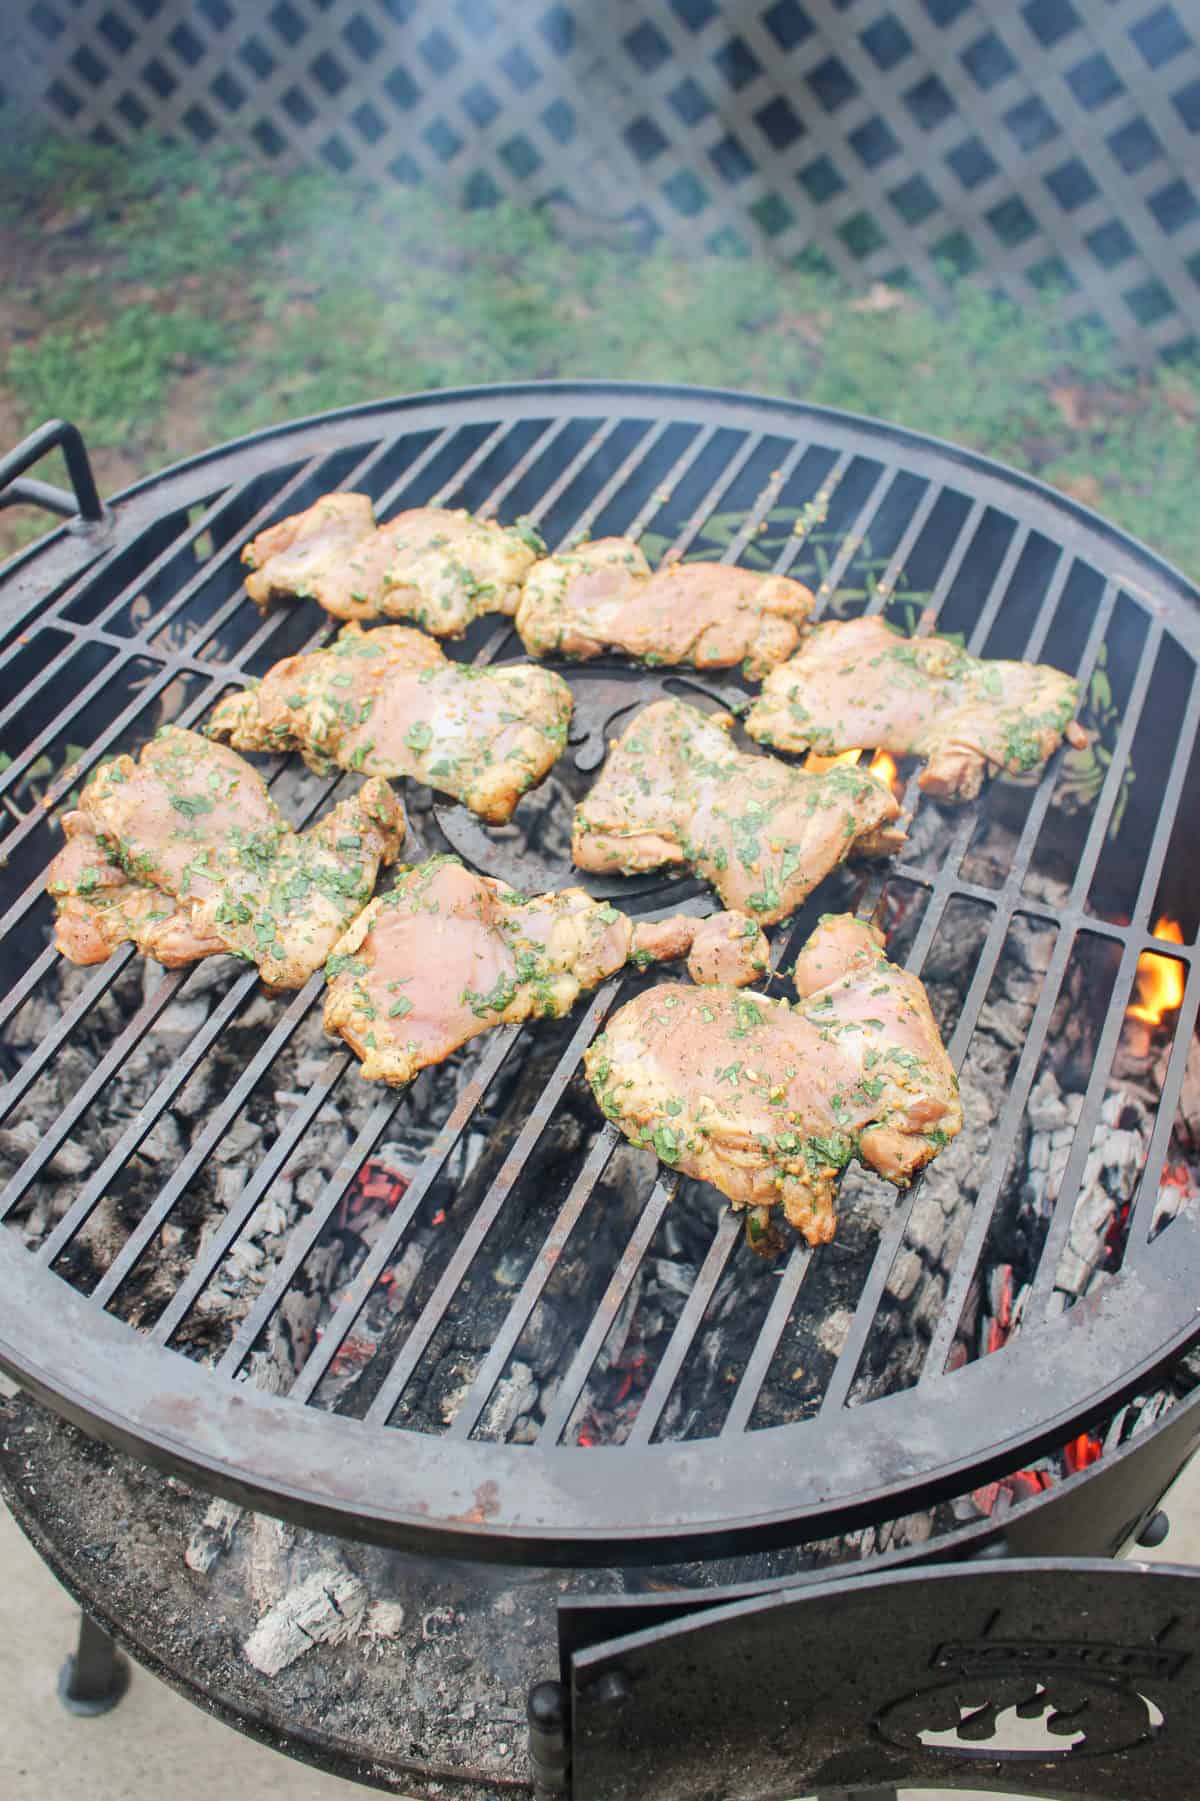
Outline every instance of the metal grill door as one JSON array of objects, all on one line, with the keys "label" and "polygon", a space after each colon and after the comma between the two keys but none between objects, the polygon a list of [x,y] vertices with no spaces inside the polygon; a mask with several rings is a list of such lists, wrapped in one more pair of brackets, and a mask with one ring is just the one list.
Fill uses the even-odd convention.
[{"label": "metal grill door", "polygon": [[795,1593],[760,1596],[610,1641],[569,1660],[574,1799],[584,1801],[742,1801],[871,1787],[998,1787],[1006,1793],[1168,1801],[1195,1794],[1200,1751],[1200,1572],[1173,1566],[1116,1565],[1090,1560],[1018,1560],[852,1579]]}]

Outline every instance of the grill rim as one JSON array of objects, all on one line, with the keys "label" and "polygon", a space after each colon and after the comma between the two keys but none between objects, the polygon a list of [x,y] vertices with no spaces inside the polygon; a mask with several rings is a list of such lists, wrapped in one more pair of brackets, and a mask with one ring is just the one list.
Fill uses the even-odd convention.
[{"label": "grill rim", "polygon": [[[620,1558],[648,1561],[689,1549],[710,1555],[791,1542],[831,1529],[844,1530],[904,1511],[903,1500],[917,1498],[925,1505],[963,1490],[965,1476],[987,1478],[1011,1470],[1020,1459],[1054,1449],[1103,1408],[1121,1404],[1200,1334],[1190,1322],[1156,1347],[1141,1363],[1001,1444],[938,1464],[933,1478],[927,1469],[830,1500],[810,1476],[810,1499],[765,1512],[719,1511],[720,1492],[712,1506],[658,1514],[649,1530],[644,1520],[601,1524],[573,1517],[576,1503],[558,1472],[580,1469],[577,1448],[479,1443],[385,1426],[367,1428],[378,1452],[391,1451],[425,1465],[437,1500],[419,1497],[401,1509],[380,1510],[371,1497],[390,1488],[389,1456],[353,1496],[281,1473],[271,1484],[247,1477],[245,1464],[228,1455],[234,1437],[255,1445],[294,1435],[297,1420],[305,1421],[305,1436],[332,1423],[358,1432],[347,1462],[363,1460],[364,1421],[323,1413],[292,1400],[277,1401],[246,1385],[211,1381],[213,1372],[176,1354],[171,1365],[181,1412],[174,1422],[152,1370],[162,1368],[158,1349],[60,1283],[53,1294],[69,1301],[65,1334],[55,1337],[61,1354],[82,1347],[83,1359],[54,1367],[89,1370],[86,1340],[99,1320],[117,1336],[102,1347],[106,1366],[116,1356],[123,1366],[113,1387],[57,1384],[38,1359],[6,1341],[9,1321],[0,1326],[0,1364],[58,1411],[101,1436],[263,1510],[287,1513],[303,1523],[418,1548],[514,1559],[592,1564]],[[224,465],[224,494],[260,474],[278,474],[288,463],[277,455],[281,445],[309,431],[320,432],[320,443],[296,446],[296,470],[358,442],[357,427],[375,421],[395,421],[378,433],[377,445],[428,424],[457,427],[494,419],[497,407],[506,409],[508,427],[525,418],[628,418],[660,420],[710,430],[726,427],[797,438],[808,424],[854,456],[879,456],[892,473],[916,473],[951,486],[954,467],[963,469],[970,500],[1012,512],[1014,484],[1025,503],[1016,524],[1044,532],[1065,558],[1084,552],[1062,529],[1065,516],[1086,539],[1094,561],[1097,532],[1121,557],[1106,567],[1108,581],[1128,588],[1140,605],[1183,640],[1182,626],[1200,624],[1200,595],[1187,578],[1106,521],[1033,478],[938,440],[834,409],[720,390],[646,384],[592,382],[500,385],[376,402],[277,426],[204,453],[147,478],[115,498],[118,507],[140,500],[153,502],[146,515],[118,512],[115,533],[105,546],[87,545],[73,576],[91,580],[97,553],[114,552],[170,509],[194,505],[213,490],[175,492],[203,472]],[[1007,1347],[1005,1357],[984,1359],[953,1375],[986,1385],[973,1410],[982,1419],[997,1382],[1013,1380],[1026,1391],[1044,1374],[1042,1347],[1111,1308],[1128,1317],[1121,1303],[1133,1285],[1128,1279],[1109,1284],[1095,1303],[1080,1303],[1057,1328],[1045,1325]],[[616,1485],[666,1486],[675,1502],[692,1488],[721,1490],[710,1469],[722,1441],[720,1434],[706,1440],[594,1449],[623,1452]],[[1137,1308],[1167,1301],[1180,1276],[1200,1275],[1200,1249],[1183,1254],[1188,1235],[1172,1233],[1140,1251],[1136,1277],[1155,1292],[1133,1298]],[[916,1390],[884,1396],[849,1423],[841,1407],[838,1428],[894,1446],[896,1421],[918,1408]],[[33,545],[0,569],[0,625],[21,624],[36,611],[36,600],[10,622],[6,605],[13,577],[57,562],[66,535],[62,530]],[[32,1292],[44,1271],[5,1234],[0,1234],[0,1273],[13,1254],[15,1277],[29,1276],[28,1344],[46,1327],[44,1297]],[[206,1421],[212,1443],[205,1456],[181,1439],[179,1419],[214,1408],[226,1418]],[[803,1433],[815,1420],[746,1432],[741,1453],[780,1444],[780,1435]],[[1183,609],[1165,604],[1120,569],[1124,566],[1170,582]],[[127,1374],[145,1404],[124,1419],[109,1400]],[[495,1475],[521,1489],[525,1517],[508,1523]],[[543,1465],[555,1475],[547,1494],[527,1498],[532,1465]],[[456,1460],[486,1469],[479,1481],[459,1480],[438,1466]],[[1110,1319],[1105,1343],[1119,1347],[1124,1327]],[[586,1506],[595,1500],[595,1467],[586,1467]],[[882,1433],[866,1424],[877,1406],[888,1415]],[[342,1440],[326,1431],[323,1440],[337,1462]],[[1044,910],[1032,900],[1013,910],[1036,916]],[[143,1382],[138,1353],[155,1360]],[[84,643],[89,628],[62,622]],[[675,1477],[663,1467],[676,1459],[681,1468]],[[1031,499],[1047,517],[1030,517]],[[183,1397],[197,1378],[197,1399]],[[956,874],[950,886],[958,894],[964,881]],[[942,1411],[959,1415],[964,1409],[953,1403]],[[745,1489],[744,1468],[732,1480]],[[910,452],[902,463],[896,455],[898,446]]]},{"label": "grill rim", "polygon": [[[680,1556],[718,1557],[779,1548],[853,1531],[950,1498],[1050,1452],[1163,1376],[1200,1335],[1195,1324],[1169,1335],[1139,1364],[980,1454],[961,1448],[957,1458],[831,1502],[818,1495],[754,1513],[659,1514],[654,1524],[594,1519],[602,1456],[619,1457],[615,1481],[603,1490],[618,1505],[626,1490],[665,1490],[675,1502],[705,1481],[704,1452],[721,1439],[657,1444],[536,1449],[458,1440],[388,1427],[373,1431],[364,1446],[361,1421],[307,1407],[244,1384],[214,1384],[209,1369],[179,1357],[173,1393],[163,1393],[155,1347],[60,1283],[61,1318],[47,1316],[44,1295],[20,1277],[28,1255],[0,1233],[0,1285],[10,1303],[4,1329],[24,1326],[57,1354],[44,1362],[0,1343],[0,1366],[43,1404],[95,1437],[250,1508],[287,1518],[311,1529],[438,1555],[575,1567],[657,1562]],[[954,1372],[954,1383],[984,1391],[933,1414],[965,1443],[959,1415],[988,1419],[997,1390],[1028,1395],[1048,1380],[1046,1349],[1092,1325],[1088,1350],[1099,1367],[1127,1335],[1129,1304],[1153,1310],[1181,1277],[1194,1289],[1200,1274],[1200,1245],[1183,1254],[1164,1233],[1138,1262],[1136,1283],[1115,1279],[1055,1324]],[[841,1411],[840,1434],[862,1441],[902,1442],[906,1413],[928,1423],[930,1411],[920,1385],[885,1398],[886,1430],[878,1431],[869,1407]],[[811,1422],[799,1422],[740,1435],[738,1469],[719,1472],[744,1494],[754,1483],[747,1462],[779,1449],[774,1480],[792,1482],[785,1441]],[[402,1475],[415,1484],[421,1493],[399,1508],[379,1501]],[[112,1369],[113,1381],[66,1384],[53,1372],[69,1367],[92,1374]],[[504,1482],[520,1492],[521,1519],[505,1519]],[[236,1446],[252,1445],[259,1467],[252,1477]],[[556,1520],[537,1513],[553,1502],[560,1511]],[[318,1486],[312,1473],[321,1467],[329,1479]]]},{"label": "grill rim", "polygon": [[[324,434],[340,426],[432,408],[513,403],[525,398],[563,402],[573,399],[639,400],[662,409],[681,398],[711,407],[767,411],[786,423],[801,418],[824,424],[831,432],[860,434],[905,445],[916,453],[936,455],[1021,491],[1057,516],[1066,515],[1081,527],[1104,538],[1115,552],[1124,554],[1179,590],[1179,598],[1200,615],[1200,586],[1136,536],[1038,477],[939,437],[862,414],[780,396],[686,384],[630,383],[594,380],[486,384],[399,396],[309,415],[233,439],[175,463],[124,488],[108,498],[117,531],[126,524],[141,529],[163,510],[157,506],[143,519],[139,503],[235,454],[250,458],[248,468],[234,470],[234,479],[243,481],[274,466],[259,463],[257,454],[292,434],[318,428]],[[0,631],[25,620],[22,610],[9,617],[9,592],[19,599],[18,581],[34,563],[66,548],[77,552],[66,564],[74,576],[117,544],[74,535],[64,523],[0,564]],[[678,414],[663,410],[651,414],[652,422],[678,420]],[[353,438],[327,438],[320,450],[329,451]],[[44,595],[26,600],[24,612],[35,609]],[[1139,591],[1139,599],[1153,608],[1153,597]],[[470,423],[469,412],[460,421]]]}]

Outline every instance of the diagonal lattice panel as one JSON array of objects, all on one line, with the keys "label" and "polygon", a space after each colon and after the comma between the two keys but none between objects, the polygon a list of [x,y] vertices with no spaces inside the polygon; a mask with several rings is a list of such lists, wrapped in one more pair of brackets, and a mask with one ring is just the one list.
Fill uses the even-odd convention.
[{"label": "diagonal lattice panel", "polygon": [[21,0],[8,70],[0,73],[6,96],[78,136],[126,143],[148,128],[203,145],[230,140],[289,167],[312,163],[351,179],[428,183],[472,206],[507,198],[561,205],[580,230],[730,249],[763,248],[784,262],[811,250],[855,282],[907,275],[937,299],[950,272],[973,272],[1022,300],[1052,285],[1064,290],[1064,316],[1099,321],[1138,358],[1188,343],[1200,317],[1200,59],[1195,22],[1182,0],[1114,0],[1102,9],[1065,0],[894,0],[772,0],[644,0],[615,9],[548,0],[277,0],[270,6],[215,0],[172,6],[160,0]]}]

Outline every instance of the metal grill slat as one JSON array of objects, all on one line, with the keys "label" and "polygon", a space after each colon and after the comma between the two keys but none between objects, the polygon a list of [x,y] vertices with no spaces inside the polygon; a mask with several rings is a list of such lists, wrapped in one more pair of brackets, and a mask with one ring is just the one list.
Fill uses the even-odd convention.
[{"label": "metal grill slat", "polygon": [[931,636],[937,629],[938,617],[967,557],[985,510],[983,502],[977,499],[971,503],[944,560],[917,625],[914,637]]},{"label": "metal grill slat", "polygon": [[[512,427],[506,422],[501,422],[485,435],[477,447],[460,466],[423,504],[430,507],[442,507],[448,505],[453,496],[459,492],[473,473],[511,433]],[[450,433],[443,433],[435,442],[440,446],[443,438],[448,441]]]},{"label": "metal grill slat", "polygon": [[[1099,1122],[1114,1054],[1124,1025],[1123,1012],[1110,1007],[1099,1036],[1084,1099],[1071,1148],[1026,1305],[1026,1314],[1033,1318],[1041,1315],[1049,1306],[1060,1256],[1068,1237],[1084,1166]],[[1113,988],[1113,997],[1130,996],[1139,953],[1135,943],[1125,943]]]},{"label": "metal grill slat", "polygon": [[583,468],[598,454],[619,426],[619,421],[614,419],[602,423],[571,460],[567,462],[557,477],[546,487],[538,498],[527,510],[527,516],[535,525],[542,520],[558,498],[570,485]]},{"label": "metal grill slat", "polygon": [[[167,662],[152,682],[138,692],[137,696],[93,742],[84,758],[80,759],[73,776],[64,774],[51,784],[43,797],[41,816],[34,810],[23,825],[15,827],[2,846],[4,853],[11,858],[12,850],[44,821],[44,815],[59,803],[76,783],[88,775],[105,755],[112,751],[133,721],[159,698],[177,677],[177,665]],[[11,925],[45,889],[36,883],[0,920],[0,937],[6,935]],[[194,703],[179,718],[197,717],[203,709]],[[210,698],[222,684],[219,678],[212,678],[208,691]],[[114,664],[106,672],[107,683],[112,683],[119,670]],[[44,732],[39,740],[53,741]],[[69,722],[71,714],[59,715]]]},{"label": "metal grill slat", "polygon": [[[445,450],[460,428],[449,424],[436,432],[430,441],[383,492],[375,504],[375,518],[386,522],[397,511],[405,509],[397,504],[415,487],[426,470]],[[507,435],[509,428],[506,424],[502,435]],[[422,504],[437,504],[432,501]]]},{"label": "metal grill slat", "polygon": [[535,1262],[524,1279],[495,1338],[447,1430],[447,1436],[467,1438],[473,1430],[556,1266],[557,1261],[619,1142],[621,1134],[613,1124],[606,1120],[542,1243]]},{"label": "metal grill slat", "polygon": [[[1113,1000],[1100,1033],[1080,1117],[1028,1305],[1039,1313],[1048,1306],[1057,1263],[1071,1225],[1073,1204],[1099,1118],[1116,1049],[1124,1022],[1124,1005],[1117,1011],[1117,997],[1130,997],[1139,959],[1145,946],[1132,937],[1125,940],[1113,990]],[[1146,698],[1162,635],[1162,622],[1153,619],[1102,790],[1096,802],[1092,825],[1072,888],[1072,900],[1077,903],[1088,895]],[[1138,902],[1139,912],[1156,891],[1174,822],[1162,809],[1143,873]],[[1180,737],[1173,754],[1176,768],[1185,763],[1191,747]],[[1144,926],[1144,919],[1134,918],[1134,927]],[[1192,701],[1196,698],[1196,682],[1193,674]],[[1183,769],[1177,778],[1182,786]]]},{"label": "metal grill slat", "polygon": [[452,1256],[365,1417],[385,1423],[415,1371],[421,1355],[456,1296],[462,1280],[507,1201],[533,1149],[548,1124],[554,1108],[615,996],[619,981],[612,978],[598,989],[511,1149],[461,1237]]},{"label": "metal grill slat", "polygon": [[[958,1022],[947,1048],[957,1067],[966,1053],[967,1044],[987,994],[1007,938],[1013,912],[1017,908],[1061,768],[1062,750],[1050,760],[1035,791],[1009,862],[1004,884],[996,893],[993,916],[978,956]],[[1091,676],[1115,599],[1111,589],[1102,601],[1077,674],[1083,690]],[[1034,642],[1043,642],[1067,578],[1065,564],[1059,582],[1051,582],[1026,647],[1029,660],[1035,655]]]},{"label": "metal grill slat", "polygon": [[247,971],[240,975],[178,1058],[172,1064],[142,1108],[39,1249],[39,1261],[51,1266],[75,1237],[107,1190],[110,1182],[172,1102],[257,983],[257,971]]},{"label": "metal grill slat", "polygon": [[[996,896],[996,907],[948,1051],[960,1068],[1015,913],[1020,910],[1021,891],[1054,790],[1054,772],[1046,772],[1027,814],[1003,890]],[[994,1152],[978,1189],[975,1204],[922,1369],[922,1381],[940,1373],[958,1327],[962,1307],[991,1224],[1008,1161],[1007,1147],[1002,1157]],[[997,1128],[997,1140],[1003,1148],[1016,1130],[1033,1085],[1044,1046],[1044,1038],[1074,944],[1071,934],[1061,930],[1048,965],[1006,1106]],[[1090,679],[1115,605],[1116,591],[1110,583],[1102,596],[1077,672],[1082,687]],[[1052,599],[1055,604],[1068,576],[1064,568],[1058,591],[1052,582],[1032,635],[1030,649],[1044,639]]]},{"label": "metal grill slat", "polygon": [[906,1233],[910,1216],[920,1189],[919,1181],[907,1190],[900,1192],[881,1232],[871,1266],[858,1297],[850,1328],[820,1403],[820,1414],[829,1416],[845,1407],[866,1346],[871,1334],[893,1262]]},{"label": "metal grill slat", "polygon": [[[119,659],[108,661],[74,698],[57,712],[35,737],[25,750],[14,757],[5,770],[0,787],[9,788],[25,777],[29,769],[64,732],[82,710],[101,694],[112,682]],[[74,784],[75,776],[63,775],[60,780],[64,794]],[[19,711],[24,699],[24,695],[14,704],[13,713]]]},{"label": "metal grill slat", "polygon": [[488,518],[495,514],[502,502],[528,473],[540,456],[550,449],[557,439],[570,430],[572,420],[550,420],[541,433],[527,449],[514,466],[500,481],[476,510],[477,517]]},{"label": "metal grill slat", "polygon": [[903,572],[905,564],[927,523],[937,503],[947,490],[931,481],[914,509],[910,520],[888,560],[864,611],[869,616],[882,612],[891,598],[894,587]]},{"label": "metal grill slat", "polygon": [[330,1223],[362,1167],[405,1102],[404,1092],[389,1092],[374,1109],[304,1219],[297,1222],[272,1273],[247,1315],[239,1322],[230,1343],[215,1366],[219,1375],[235,1378],[262,1330],[269,1324],[306,1259]]},{"label": "metal grill slat", "polygon": [[665,1408],[719,1281],[742,1234],[743,1222],[736,1212],[727,1208],[721,1215],[711,1245],[642,1401],[626,1439],[629,1445],[648,1444]]},{"label": "metal grill slat", "polygon": [[[232,538],[230,544],[205,562],[168,605],[156,614],[139,638],[152,651],[152,637],[158,637],[162,629],[216,573],[227,568],[234,579],[234,591],[187,641],[188,653],[201,658],[204,647],[246,603],[241,565],[241,549],[289,508],[296,491],[310,482],[318,486],[321,470],[331,459],[322,457],[301,471]],[[389,457],[395,446],[390,443],[372,449],[336,483],[337,490],[353,489],[368,478],[375,466]],[[277,628],[287,614],[278,613],[266,622]],[[237,661],[243,661],[247,653],[245,648]]]},{"label": "metal grill slat", "polygon": [[786,1265],[777,1283],[774,1296],[736,1389],[731,1404],[721,1428],[721,1435],[732,1440],[747,1429],[764,1381],[777,1351],[789,1318],[812,1262],[813,1252],[807,1245],[797,1244],[791,1251]]},{"label": "metal grill slat", "polygon": [[815,603],[811,616],[813,623],[821,619],[846,570],[857,553],[862,549],[869,523],[877,514],[884,493],[899,472],[895,465],[884,463],[845,535],[840,547],[815,591]]},{"label": "metal grill slat", "polygon": [[0,1002],[0,1033],[4,1032],[45,976],[58,961],[59,954],[52,942],[26,970]]},{"label": "metal grill slat", "polygon": [[747,434],[731,458],[711,484],[672,540],[666,557],[682,557],[712,514],[718,510],[718,501],[725,495],[732,492],[742,470],[767,439],[765,434],[751,435]]},{"label": "metal grill slat", "polygon": [[640,539],[651,519],[670,502],[676,488],[707,450],[717,436],[719,428],[714,425],[694,430],[692,437],[671,466],[662,476],[659,483],[621,535],[635,542]]},{"label": "metal grill slat", "polygon": [[[262,503],[246,525],[230,536],[229,543],[199,564],[196,571],[163,606],[155,610],[152,623],[156,633],[166,626],[218,569],[239,559],[242,544],[266,527],[305,483],[316,479],[329,457],[323,454],[307,459],[293,475],[280,484],[270,499]],[[227,514],[236,513],[246,491],[260,482],[261,477],[220,495],[218,499],[205,508],[197,520],[186,523],[177,536],[102,609],[93,624],[102,631],[160,577],[182,553],[219,525]],[[149,651],[146,628],[128,636],[130,647],[142,645]]]},{"label": "metal grill slat", "polygon": [[226,1213],[224,1220],[206,1241],[183,1282],[150,1331],[151,1342],[167,1345],[192,1305],[211,1280],[226,1253],[250,1219],[257,1206],[354,1059],[348,1051],[331,1057],[321,1077],[312,1084],[301,1105],[293,1108],[287,1126],[279,1132]]},{"label": "metal grill slat", "polygon": [[[140,630],[129,635],[129,643],[154,654],[152,639],[158,637],[214,577],[226,573],[233,578],[234,592],[187,642],[193,654],[231,618],[244,601],[240,560],[242,547],[290,509],[294,495],[310,482],[316,483],[328,458],[316,457],[304,466],[230,536],[229,542],[198,563],[195,573],[185,580],[171,599],[157,609]],[[139,593],[176,558],[221,522],[225,514],[236,514],[246,487],[222,498],[222,504],[202,516],[152,567],[124,589],[106,609],[97,624],[103,628],[135,601]]]},{"label": "metal grill slat", "polygon": [[33,1051],[0,1093],[0,1120],[4,1120],[30,1088],[62,1044],[67,1040],[94,1003],[111,988],[132,955],[132,948],[127,951],[119,951],[99,968],[97,975],[64,1013],[57,1030],[49,1033]]},{"label": "metal grill slat", "polygon": [[1140,1250],[1149,1237],[1171,1136],[1176,1124],[1176,1111],[1187,1072],[1200,1006],[1200,982],[1193,966],[1189,971],[1189,977],[1177,1018],[1175,1032],[1141,1180],[1131,1206],[1127,1227],[1125,1265],[1136,1271]]},{"label": "metal grill slat", "polygon": [[661,1171],[599,1304],[565,1373],[556,1387],[553,1403],[547,1410],[538,1441],[556,1446],[566,1429],[596,1358],[609,1334],[668,1205],[675,1199],[679,1184],[679,1178]]},{"label": "metal grill slat", "polygon": [[214,1150],[281,1048],[287,1043],[320,994],[321,978],[313,975],[301,990],[208,1120],[102,1277],[92,1297],[98,1305],[105,1306],[121,1286],[175,1207],[189,1183]]},{"label": "metal grill slat", "polygon": [[742,554],[755,535],[759,524],[779,500],[787,484],[798,467],[808,446],[798,440],[782,457],[779,466],[771,475],[749,510],[744,521],[719,559],[722,563],[737,564]]},{"label": "metal grill slat", "polygon": [[663,420],[651,425],[647,434],[627,455],[576,520],[574,528],[576,532],[589,530],[593,522],[615,496],[633,481],[639,468],[651,459],[658,446],[671,429],[670,421]]},{"label": "metal grill slat", "polygon": [[493,1033],[478,1072],[463,1093],[402,1199],[354,1278],[345,1291],[319,1344],[314,1347],[289,1392],[294,1400],[308,1401],[352,1328],[370,1292],[392,1256],[425,1197],[465,1129],[476,1106],[500,1070],[517,1039],[519,1027],[503,1027]]},{"label": "metal grill slat", "polygon": [[[1005,893],[990,897],[994,915],[947,1051],[956,1069],[960,1071],[999,956],[1044,813],[1053,792],[1052,777],[1045,775],[1021,835]],[[822,1411],[844,1405],[869,1338],[894,1260],[902,1242],[920,1184],[898,1207],[881,1236],[847,1337],[822,1404]],[[917,974],[921,970],[950,900],[959,890],[956,877],[976,822],[968,812],[954,831],[942,871],[934,884],[905,967]],[[998,1195],[1003,1166],[987,1203],[981,1186],[950,1288],[967,1281],[968,1244],[982,1246]],[[995,596],[1006,591],[1024,546],[1024,537],[1018,531],[1006,549],[969,646],[974,653],[982,640]],[[1044,634],[1058,605],[1062,587],[1051,580],[1030,635]],[[1111,587],[1093,625],[1088,650],[1094,662],[1116,597]],[[958,1315],[947,1294],[935,1336],[956,1327]],[[1049,1007],[1040,1031],[1031,1026],[1025,1046],[1040,1049]],[[1022,1113],[1036,1070],[1036,1058],[1019,1108]],[[927,1352],[922,1371],[934,1368]],[[1048,983],[1039,998],[1039,1006],[1046,1000]],[[953,1311],[953,1328],[945,1326]],[[1065,585],[1066,566],[1060,572]]]},{"label": "metal grill slat", "polygon": [[[833,496],[849,469],[853,458],[852,452],[845,448],[836,457],[820,483],[810,504],[814,504],[818,509],[823,505],[827,512]],[[811,534],[807,529],[798,533],[794,528],[778,554],[772,570],[774,574],[785,575],[792,567]]]},{"label": "metal grill slat", "polygon": [[[54,1122],[42,1133],[36,1146],[16,1173],[0,1201],[0,1220],[24,1193],[67,1138],[114,1072],[120,1069],[145,1033],[176,996],[184,978],[181,972],[165,977],[86,1079],[61,1108]],[[21,1070],[22,1078],[29,1067],[27,1063]]]}]

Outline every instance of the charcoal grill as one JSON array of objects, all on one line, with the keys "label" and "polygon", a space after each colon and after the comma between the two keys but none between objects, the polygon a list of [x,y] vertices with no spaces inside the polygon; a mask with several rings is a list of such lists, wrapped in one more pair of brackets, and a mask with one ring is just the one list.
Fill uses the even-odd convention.
[{"label": "charcoal grill", "polygon": [[[957,905],[985,909],[988,924],[949,1047],[961,1063],[1013,920],[1033,920],[1054,942],[1031,1027],[1019,1049],[1006,1110],[917,1380],[867,1398],[855,1387],[915,1199],[902,1195],[884,1221],[858,1280],[848,1333],[805,1416],[764,1426],[755,1403],[824,1253],[794,1248],[766,1288],[728,1213],[717,1216],[706,1256],[624,1444],[579,1444],[578,1398],[677,1190],[667,1170],[598,1283],[535,1443],[491,1442],[479,1425],[572,1235],[584,1232],[617,1132],[595,1115],[566,1188],[531,1196],[521,1176],[622,988],[614,979],[576,1010],[539,1093],[469,1217],[455,1221],[438,1276],[359,1418],[318,1405],[322,1380],[490,1087],[536,1035],[496,1031],[410,1186],[287,1395],[268,1394],[240,1379],[255,1344],[406,1096],[384,1094],[217,1361],[209,1365],[178,1349],[193,1311],[253,1210],[350,1071],[334,1056],[146,1332],[125,1323],[120,1298],[181,1199],[319,995],[319,979],[277,1003],[273,1028],[145,1208],[116,1261],[91,1285],[72,1279],[72,1241],[256,983],[239,975],[41,1245],[0,1232],[0,1366],[87,1431],[242,1502],[332,1532],[433,1552],[574,1565],[724,1555],[844,1532],[956,1494],[1063,1444],[1160,1376],[1200,1332],[1200,1229],[1188,1209],[1155,1231],[1155,1203],[1200,1002],[1187,811],[1197,794],[1198,596],[1179,574],[1081,507],[1002,467],[909,433],[822,409],[707,391],[580,383],[454,392],[349,410],[263,432],[132,487],[13,560],[0,589],[5,694],[0,739],[6,753],[0,1027],[43,990],[57,965],[41,881],[59,837],[49,815],[105,756],[137,744],[165,719],[199,723],[218,696],[329,630],[310,603],[260,617],[241,593],[237,553],[251,534],[336,486],[370,491],[382,513],[432,501],[533,520],[553,545],[575,532],[643,534],[653,551],[747,558],[814,576],[820,609],[881,610],[911,627],[918,606],[978,652],[1052,658],[1088,682],[1102,665],[1118,702],[1098,793],[1080,817],[1066,902],[1045,901],[1033,879],[1051,835],[1062,753],[1033,791],[1019,791],[1012,864],[991,882],[973,873],[969,851],[989,809],[1014,804],[1003,784],[944,824],[934,855],[894,863],[864,893],[836,877],[833,901],[872,908],[901,890],[920,904],[906,960],[918,972]],[[1085,938],[1114,969],[1083,1111],[1021,1329],[998,1354],[963,1363],[954,1347],[1069,962]],[[1168,954],[1186,977],[1144,1171],[1130,1212],[1121,1265],[1097,1291],[1054,1316],[1051,1285],[1140,959]],[[506,1316],[441,1430],[405,1424],[404,1399],[422,1382],[445,1322],[493,1272],[518,1209],[527,1247]],[[697,1349],[717,1283],[742,1260],[760,1329],[729,1384],[725,1415],[699,1436],[660,1439],[672,1391]],[[119,1030],[0,1194],[0,1219],[13,1218],[105,1084],[114,1080],[187,978],[168,974]],[[615,720],[662,688],[738,700],[738,683],[594,669],[570,673],[580,703],[570,756],[593,768]],[[11,1121],[131,959],[128,948],[97,970],[10,1076],[0,1112]],[[451,808],[436,808],[436,830],[472,863],[515,880],[567,874]],[[515,654],[506,623],[484,620],[453,653],[486,661]],[[694,888],[647,880],[627,890],[636,909],[706,904]],[[780,962],[831,898],[827,888],[775,943]],[[1168,893],[1186,941],[1165,948],[1151,930]],[[29,774],[50,758],[45,793],[31,804]]]}]

